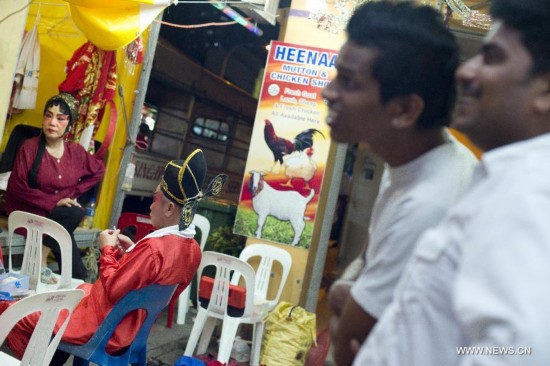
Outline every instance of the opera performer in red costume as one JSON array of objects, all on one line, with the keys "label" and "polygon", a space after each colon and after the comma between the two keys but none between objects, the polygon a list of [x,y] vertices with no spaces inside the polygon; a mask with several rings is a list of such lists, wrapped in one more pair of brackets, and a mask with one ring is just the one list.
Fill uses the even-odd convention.
[{"label": "opera performer in red costume", "polygon": [[[79,115],[78,103],[70,93],[61,93],[49,99],[46,103],[44,110],[41,134],[24,142],[18,151],[8,183],[6,194],[6,208],[8,213],[17,210],[29,212],[49,218],[61,224],[71,234],[72,244],[72,278],[85,279],[87,272],[82,262],[73,232],[83,219],[84,212],[77,198],[96,185],[103,176],[105,168],[103,162],[88,153],[81,145],[64,140]],[[43,255],[44,267],[51,248],[58,263],[62,266],[59,248],[52,238],[46,237],[43,242],[44,246]]]},{"label": "opera performer in red costume", "polygon": [[[153,284],[169,285],[179,284],[174,296],[178,296],[188,285],[197,271],[201,258],[201,250],[194,238],[196,228],[191,224],[197,202],[202,198],[219,193],[227,177],[217,176],[204,194],[201,190],[206,174],[206,163],[202,150],[196,150],[184,160],[171,161],[167,165],[161,181],[154,194],[154,200],[150,207],[150,215],[153,226],[158,229],[134,244],[128,237],[120,234],[118,230],[106,230],[100,233],[98,243],[101,251],[100,264],[100,276],[94,284],[85,283],[77,287],[85,291],[85,295],[74,311],[62,339],[73,344],[83,344],[90,339],[110,310],[129,291]],[[134,312],[124,318],[109,341],[107,351],[112,354],[129,345],[137,333],[144,318],[142,312]],[[38,320],[34,313],[17,324],[8,337],[8,346],[18,357],[22,357],[33,330]],[[63,365],[69,355],[57,350],[50,365]],[[7,306],[0,302],[0,313]],[[61,322],[60,318],[56,331]]]}]

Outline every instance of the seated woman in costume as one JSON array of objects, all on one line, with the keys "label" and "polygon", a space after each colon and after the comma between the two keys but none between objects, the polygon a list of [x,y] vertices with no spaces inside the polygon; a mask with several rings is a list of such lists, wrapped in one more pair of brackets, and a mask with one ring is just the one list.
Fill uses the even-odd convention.
[{"label": "seated woman in costume", "polygon": [[[105,170],[103,162],[91,155],[79,144],[65,141],[65,136],[78,117],[77,101],[70,93],[62,93],[49,99],[45,106],[42,125],[42,132],[40,136],[26,140],[18,151],[6,191],[6,208],[8,213],[17,210],[29,212],[49,218],[59,223],[70,233],[72,241],[72,278],[85,279],[87,272],[82,262],[73,232],[82,220],[84,212],[77,198],[96,185],[103,175]],[[43,264],[46,264],[47,255],[52,250],[58,263],[62,266],[59,248],[52,238],[46,237],[43,242]]]}]

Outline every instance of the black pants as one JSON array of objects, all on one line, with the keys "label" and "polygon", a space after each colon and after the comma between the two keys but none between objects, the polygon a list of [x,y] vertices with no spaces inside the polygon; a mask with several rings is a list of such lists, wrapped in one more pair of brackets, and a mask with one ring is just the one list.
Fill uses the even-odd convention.
[{"label": "black pants", "polygon": [[[87,272],[84,266],[81,258],[80,251],[76,243],[73,232],[77,228],[84,216],[84,212],[82,208],[74,206],[69,207],[63,206],[56,206],[47,217],[57,222],[65,228],[69,232],[72,243],[72,277],[75,278],[84,280],[87,276]],[[61,270],[62,267],[61,254],[59,245],[52,237],[46,236],[43,241],[44,245],[51,249]]]}]

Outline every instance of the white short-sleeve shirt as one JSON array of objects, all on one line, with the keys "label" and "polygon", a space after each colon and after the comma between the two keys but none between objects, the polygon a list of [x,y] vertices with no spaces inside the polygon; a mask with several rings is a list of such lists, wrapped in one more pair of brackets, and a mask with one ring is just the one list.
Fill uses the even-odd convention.
[{"label": "white short-sleeve shirt", "polygon": [[486,153],[476,175],[477,182],[462,200],[448,214],[439,225],[423,234],[412,257],[397,286],[393,301],[379,320],[355,359],[354,365],[420,365],[424,366],[465,365],[548,365],[550,361],[550,287],[550,133],[540,137],[509,145]]},{"label": "white short-sleeve shirt", "polygon": [[447,133],[445,143],[429,151],[413,161],[398,167],[388,167],[383,174],[379,195],[373,209],[369,230],[369,242],[365,255],[365,266],[352,288],[351,293],[355,301],[368,313],[378,319],[392,299],[394,289],[401,274],[412,253],[420,234],[430,227],[437,225],[450,206],[465,192],[470,185],[472,174],[478,162],[474,155],[463,145]]}]

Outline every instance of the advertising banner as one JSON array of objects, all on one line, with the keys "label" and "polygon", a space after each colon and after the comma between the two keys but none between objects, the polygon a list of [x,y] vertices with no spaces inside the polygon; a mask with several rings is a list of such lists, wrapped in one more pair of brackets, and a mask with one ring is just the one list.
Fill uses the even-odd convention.
[{"label": "advertising banner", "polygon": [[335,74],[336,51],[281,42],[272,42],[267,62],[252,135],[234,228],[236,234],[297,246],[308,249],[310,245],[320,191],[330,147],[329,129],[325,122],[327,108],[320,93]]}]

